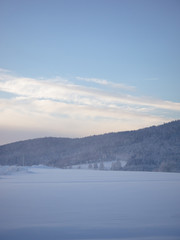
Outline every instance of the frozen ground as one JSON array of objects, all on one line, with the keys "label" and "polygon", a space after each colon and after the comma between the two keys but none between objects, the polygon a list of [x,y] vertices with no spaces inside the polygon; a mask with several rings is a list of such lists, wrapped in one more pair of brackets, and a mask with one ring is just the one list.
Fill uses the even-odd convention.
[{"label": "frozen ground", "polygon": [[35,168],[35,167],[23,172],[0,176],[0,240],[17,240],[21,239],[30,240],[83,240],[115,240],[119,239],[132,240],[174,240],[180,239],[180,173],[174,173],[130,172],[106,171],[79,170],[73,169],[69,170],[42,168]]}]

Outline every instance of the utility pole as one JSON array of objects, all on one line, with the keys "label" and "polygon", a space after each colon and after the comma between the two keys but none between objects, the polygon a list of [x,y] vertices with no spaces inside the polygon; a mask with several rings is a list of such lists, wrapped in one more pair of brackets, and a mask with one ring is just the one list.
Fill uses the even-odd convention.
[{"label": "utility pole", "polygon": [[24,153],[23,155],[23,167],[24,165]]}]

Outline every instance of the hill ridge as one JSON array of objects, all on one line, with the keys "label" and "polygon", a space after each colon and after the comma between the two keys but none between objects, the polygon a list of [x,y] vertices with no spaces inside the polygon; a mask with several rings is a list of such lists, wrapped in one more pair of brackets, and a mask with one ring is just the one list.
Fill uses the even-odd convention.
[{"label": "hill ridge", "polygon": [[127,161],[125,168],[119,167],[119,170],[132,170],[155,171],[171,171],[180,172],[180,120],[177,120],[157,126],[153,126],[137,130],[118,132],[105,133],[105,134],[89,136],[81,138],[62,138],[52,137],[38,138],[11,143],[0,146],[0,165],[29,165],[42,164],[59,167],[65,167],[82,163],[90,163],[112,161]]}]

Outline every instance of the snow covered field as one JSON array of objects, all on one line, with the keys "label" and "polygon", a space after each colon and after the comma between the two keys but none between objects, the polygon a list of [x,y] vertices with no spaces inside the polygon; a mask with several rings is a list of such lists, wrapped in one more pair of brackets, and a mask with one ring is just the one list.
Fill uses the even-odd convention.
[{"label": "snow covered field", "polygon": [[77,240],[81,239],[90,240],[115,240],[119,239],[132,240],[169,240],[180,239],[180,173],[174,173],[132,172],[83,170],[71,169],[65,170],[59,169],[34,167],[24,171],[14,171],[13,174],[4,174],[0,176],[0,240],[17,240],[21,239],[28,240]]}]

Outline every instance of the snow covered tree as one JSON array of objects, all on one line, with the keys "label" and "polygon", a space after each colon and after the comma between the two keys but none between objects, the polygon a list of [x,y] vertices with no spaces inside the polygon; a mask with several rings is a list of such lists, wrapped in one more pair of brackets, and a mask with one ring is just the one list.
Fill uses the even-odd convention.
[{"label": "snow covered tree", "polygon": [[98,164],[96,163],[94,163],[93,167],[94,169],[98,169]]},{"label": "snow covered tree", "polygon": [[120,161],[115,161],[117,162],[112,162],[111,169],[112,170],[121,170],[122,169]]},{"label": "snow covered tree", "polygon": [[88,165],[88,169],[92,169],[93,167],[91,163]]},{"label": "snow covered tree", "polygon": [[101,162],[100,161],[99,170],[104,170],[104,164],[105,163]]}]

